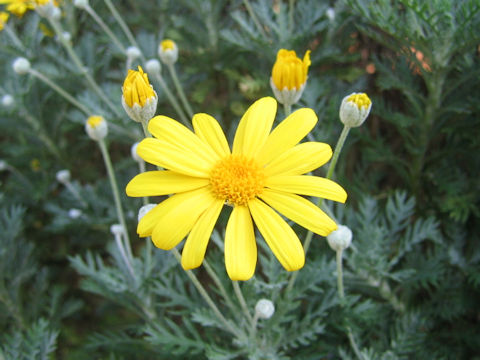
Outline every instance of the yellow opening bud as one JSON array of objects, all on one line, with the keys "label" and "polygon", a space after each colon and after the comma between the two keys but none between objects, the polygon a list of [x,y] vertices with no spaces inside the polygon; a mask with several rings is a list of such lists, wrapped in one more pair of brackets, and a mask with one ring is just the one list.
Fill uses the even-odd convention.
[{"label": "yellow opening bud", "polygon": [[33,4],[29,1],[24,0],[10,1],[5,1],[5,0],[1,2],[4,3],[8,3],[6,10],[11,13],[17,16],[18,17],[22,17],[28,10],[32,10],[34,8],[34,4]]},{"label": "yellow opening bud", "polygon": [[303,60],[297,57],[295,51],[291,51],[283,49],[280,49],[277,54],[277,58],[272,70],[272,76],[273,82],[277,89],[282,90],[286,88],[290,90],[294,89],[298,90],[307,82],[308,69],[311,64],[310,57],[310,49],[305,54]]},{"label": "yellow opening bud", "polygon": [[170,50],[174,50],[175,46],[176,46],[175,42],[169,39],[166,39],[161,42],[161,47],[163,51]]},{"label": "yellow opening bud", "polygon": [[176,44],[173,40],[167,39],[166,39],[162,41],[161,42],[158,48],[158,53],[160,58],[162,62],[168,65],[172,65],[177,61],[178,57],[178,48]]},{"label": "yellow opening bud", "polygon": [[139,122],[149,121],[154,115],[156,111],[158,97],[152,86],[150,85],[147,74],[143,72],[142,68],[138,65],[138,71],[133,70],[129,70],[124,82],[122,89],[123,94],[122,97],[122,104],[124,109],[132,120]]},{"label": "yellow opening bud", "polygon": [[138,66],[138,71],[133,70],[129,70],[124,82],[122,90],[123,90],[123,95],[126,103],[129,107],[133,107],[134,104],[138,104],[142,107],[146,105],[148,98],[155,97],[155,93],[149,82],[147,74],[143,72],[142,66]]},{"label": "yellow opening bud", "polygon": [[339,113],[340,119],[346,126],[353,127],[357,127],[361,125],[366,119],[369,114],[372,104],[372,103],[368,96],[364,93],[352,93],[344,98],[340,107],[340,111]]},{"label": "yellow opening bud", "polygon": [[102,116],[95,115],[91,115],[87,120],[85,124],[85,129],[89,137],[94,140],[99,141],[105,138],[108,132],[108,124]]},{"label": "yellow opening bud", "polygon": [[287,105],[293,105],[299,100],[304,90],[308,76],[308,69],[311,64],[310,57],[310,49],[305,54],[303,60],[297,57],[295,51],[280,49],[277,54],[277,58],[272,70],[272,75],[270,79],[270,84],[275,96],[280,103]]},{"label": "yellow opening bud", "polygon": [[7,22],[9,18],[9,13],[5,12],[1,11],[3,12],[0,12],[0,31],[4,29],[4,27]]}]

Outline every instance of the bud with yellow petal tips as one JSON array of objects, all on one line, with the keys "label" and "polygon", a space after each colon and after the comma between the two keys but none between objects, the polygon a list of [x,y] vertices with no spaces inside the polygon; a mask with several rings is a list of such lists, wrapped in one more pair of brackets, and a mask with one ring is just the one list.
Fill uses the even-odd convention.
[{"label": "bud with yellow petal tips", "polygon": [[270,81],[271,86],[275,96],[280,103],[287,105],[295,104],[300,98],[304,90],[308,76],[308,69],[311,64],[310,57],[310,49],[305,54],[303,60],[297,57],[295,51],[280,49],[277,54],[277,58],[272,70],[272,75]]},{"label": "bud with yellow petal tips", "polygon": [[166,39],[161,42],[159,46],[158,51],[159,56],[163,63],[167,64],[168,65],[172,65],[177,61],[178,57],[178,48],[176,44],[173,40],[167,39]]},{"label": "bud with yellow petal tips", "polygon": [[371,109],[372,103],[368,96],[364,93],[352,93],[344,98],[341,104],[339,113],[340,119],[345,126],[352,127],[357,127],[363,124],[368,116]]},{"label": "bud with yellow petal tips", "polygon": [[2,31],[9,18],[9,13],[2,11],[0,13],[0,31]]},{"label": "bud with yellow petal tips", "polygon": [[136,122],[147,122],[154,116],[157,107],[158,97],[148,79],[148,75],[144,73],[142,68],[138,65],[138,71],[133,70],[129,70],[124,82],[122,89],[123,94],[122,97],[122,104],[129,117]]},{"label": "bud with yellow petal tips", "polygon": [[94,115],[95,116],[90,116],[87,120],[85,125],[85,129],[87,133],[90,138],[96,141],[100,141],[104,139],[108,132],[108,125],[106,121],[102,116]]}]

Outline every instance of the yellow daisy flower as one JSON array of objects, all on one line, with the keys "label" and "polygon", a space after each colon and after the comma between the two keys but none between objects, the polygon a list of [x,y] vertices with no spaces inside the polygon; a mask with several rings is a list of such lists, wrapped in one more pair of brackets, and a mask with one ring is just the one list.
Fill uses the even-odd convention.
[{"label": "yellow daisy flower", "polygon": [[9,13],[2,11],[0,11],[0,31],[2,31],[9,18]]},{"label": "yellow daisy flower", "polygon": [[316,124],[317,118],[313,110],[305,108],[297,110],[271,131],[278,104],[271,96],[256,101],[246,112],[239,123],[231,151],[219,123],[211,116],[201,113],[193,117],[194,132],[174,120],[164,116],[155,116],[149,123],[148,128],[155,138],[146,138],[138,145],[137,154],[147,162],[167,169],[142,173],[133,178],[126,188],[127,195],[135,197],[168,195],[173,194],[141,218],[136,232],[142,237],[151,236],[155,246],[169,251],[187,237],[182,254],[182,267],[187,270],[201,266],[210,236],[224,204],[233,206],[226,228],[225,243],[225,262],[227,273],[232,280],[247,280],[253,276],[257,259],[257,248],[254,230],[254,223],[276,257],[286,270],[293,271],[304,267],[305,253],[299,238],[280,214],[315,233],[325,236],[337,228],[335,222],[309,200],[297,194],[324,198],[345,203],[347,194],[338,184],[325,178],[303,175],[323,165],[330,159],[332,152],[329,145],[317,142],[299,143]]},{"label": "yellow daisy flower", "polygon": [[19,17],[22,17],[28,10],[32,10],[34,7],[34,5],[31,0],[0,0],[0,4],[7,4],[6,10]]}]

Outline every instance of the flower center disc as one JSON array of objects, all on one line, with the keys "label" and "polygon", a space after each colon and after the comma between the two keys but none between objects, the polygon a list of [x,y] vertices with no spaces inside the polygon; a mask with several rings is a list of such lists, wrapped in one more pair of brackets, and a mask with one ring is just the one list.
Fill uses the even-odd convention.
[{"label": "flower center disc", "polygon": [[245,156],[231,155],[216,163],[211,171],[210,182],[214,194],[217,198],[225,200],[229,204],[245,206],[251,200],[261,193],[264,186],[265,177],[263,169],[255,160],[246,158]]}]

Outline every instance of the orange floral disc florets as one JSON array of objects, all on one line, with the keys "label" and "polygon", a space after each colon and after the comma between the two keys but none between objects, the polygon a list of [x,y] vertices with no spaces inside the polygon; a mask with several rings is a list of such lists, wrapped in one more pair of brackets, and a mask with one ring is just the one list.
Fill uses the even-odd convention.
[{"label": "orange floral disc florets", "polygon": [[225,200],[227,204],[246,206],[250,200],[251,200],[261,193],[263,189],[265,181],[265,175],[263,169],[255,160],[246,158],[247,157],[236,155],[230,155],[217,162],[212,169],[210,179],[210,183],[214,194],[217,198]]}]

